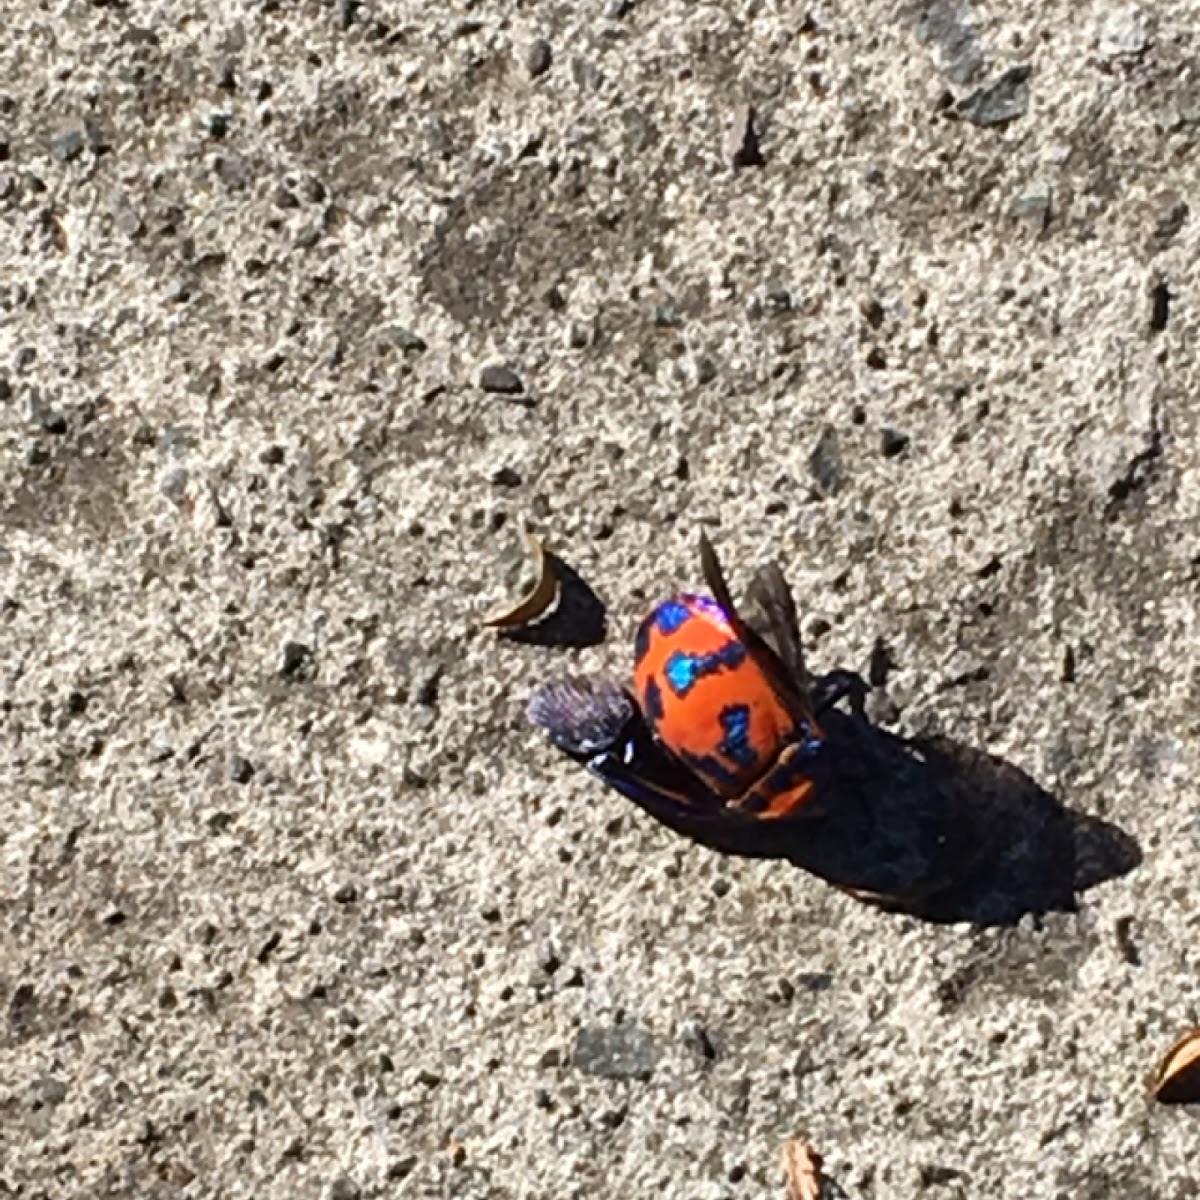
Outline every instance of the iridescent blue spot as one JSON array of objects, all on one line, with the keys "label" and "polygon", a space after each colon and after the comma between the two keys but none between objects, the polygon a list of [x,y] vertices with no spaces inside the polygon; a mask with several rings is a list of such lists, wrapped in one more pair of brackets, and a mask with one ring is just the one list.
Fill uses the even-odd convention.
[{"label": "iridescent blue spot", "polygon": [[699,673],[701,658],[681,652],[675,652],[669,659],[665,668],[666,679],[674,692],[681,696],[686,694],[694,684]]},{"label": "iridescent blue spot", "polygon": [[673,634],[687,622],[691,615],[686,605],[678,600],[668,600],[659,606],[654,615],[653,619],[659,630],[666,635]]},{"label": "iridescent blue spot", "polygon": [[729,705],[721,711],[719,719],[725,736],[718,747],[719,753],[740,767],[746,768],[753,767],[757,762],[757,756],[749,741],[750,717],[750,707],[743,704]]},{"label": "iridescent blue spot", "polygon": [[656,724],[661,720],[664,714],[661,691],[656,681],[652,677],[645,686],[643,699],[644,713],[651,723]]},{"label": "iridescent blue spot", "polygon": [[684,697],[700,677],[716,673],[724,668],[737,668],[746,658],[746,649],[740,642],[732,641],[716,651],[707,654],[695,655],[679,651],[672,654],[666,664],[664,671],[668,683],[676,695]]}]

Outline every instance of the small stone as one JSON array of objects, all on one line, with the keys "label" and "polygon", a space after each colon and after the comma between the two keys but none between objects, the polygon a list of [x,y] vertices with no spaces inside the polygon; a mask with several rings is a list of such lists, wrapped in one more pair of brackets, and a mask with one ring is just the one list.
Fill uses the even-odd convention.
[{"label": "small stone", "polygon": [[577,1030],[570,1061],[578,1069],[587,1074],[603,1078],[618,1079],[642,1078],[652,1071],[654,1063],[654,1045],[652,1037],[647,1031],[631,1025],[618,1025],[611,1028],[584,1026]]},{"label": "small stone", "polygon": [[389,1181],[398,1181],[407,1178],[417,1166],[417,1158],[413,1155],[409,1155],[392,1162],[388,1167],[386,1173]]},{"label": "small stone", "polygon": [[958,84],[967,84],[982,67],[984,61],[968,6],[955,3],[951,0],[935,0],[923,6],[915,29],[918,41],[935,47],[939,68]]},{"label": "small stone", "polygon": [[911,440],[908,435],[893,428],[885,426],[880,432],[880,447],[884,458],[895,458],[907,449]]},{"label": "small stone", "polygon": [[8,1012],[8,1019],[14,1026],[22,1026],[30,1021],[34,1013],[36,998],[36,993],[32,983],[22,982],[16,986],[9,1001]]},{"label": "small stone", "polygon": [[1161,332],[1168,324],[1171,294],[1166,282],[1159,281],[1152,286],[1151,293],[1151,307],[1150,328],[1152,332]]},{"label": "small stone", "polygon": [[286,457],[284,447],[278,444],[273,444],[263,449],[259,456],[260,462],[266,465],[280,465],[284,463]]},{"label": "small stone", "polygon": [[50,1075],[45,1075],[38,1078],[33,1085],[33,1090],[36,1104],[40,1106],[55,1107],[63,1101],[67,1094],[67,1085],[62,1080]]},{"label": "small stone", "polygon": [[188,471],[184,468],[180,467],[165,472],[160,481],[160,490],[166,498],[176,503],[181,502],[186,495],[190,477]]},{"label": "small stone", "polygon": [[1033,185],[1018,197],[1013,208],[1015,215],[1030,222],[1039,231],[1044,230],[1049,226],[1052,214],[1053,194],[1051,186],[1046,183],[1038,183]]},{"label": "small stone", "polygon": [[68,162],[76,158],[84,149],[87,140],[83,126],[67,128],[52,138],[50,150],[52,157],[59,162]]},{"label": "small stone", "polygon": [[1134,59],[1143,55],[1150,45],[1150,32],[1145,14],[1132,6],[1121,6],[1114,9],[1106,18],[1101,28],[1098,40],[1098,49],[1104,57],[1112,59]]},{"label": "small stone", "polygon": [[341,1175],[331,1183],[329,1194],[330,1200],[360,1200],[361,1190],[358,1184],[350,1177],[346,1175]]},{"label": "small stone", "polygon": [[537,38],[529,45],[526,55],[526,66],[531,78],[537,78],[545,74],[550,70],[553,60],[553,52],[550,44],[545,38]]},{"label": "small stone", "polygon": [[340,904],[351,904],[357,901],[358,897],[358,891],[356,886],[352,881],[347,881],[338,887],[333,895],[333,899]]},{"label": "small stone", "polygon": [[110,197],[109,208],[115,225],[119,232],[130,238],[137,238],[145,232],[145,223],[130,199],[124,192],[117,190]]},{"label": "small stone", "polygon": [[381,341],[385,341],[406,356],[423,353],[427,348],[427,342],[408,327],[396,325],[389,328],[380,335]]},{"label": "small stone", "polygon": [[225,772],[227,779],[238,784],[244,784],[250,781],[254,773],[254,767],[247,759],[239,755],[233,755],[227,760]]},{"label": "small stone", "polygon": [[1164,246],[1172,241],[1181,230],[1188,219],[1190,210],[1188,204],[1183,199],[1177,199],[1158,221],[1154,231],[1154,240]]},{"label": "small stone", "polygon": [[522,476],[512,468],[506,466],[499,469],[493,474],[492,479],[493,484],[503,487],[519,487],[523,481]]},{"label": "small stone", "polygon": [[66,435],[68,429],[68,423],[65,415],[59,410],[46,409],[39,416],[38,423],[45,432],[58,436]]},{"label": "small stone", "polygon": [[525,390],[524,382],[516,372],[505,366],[497,364],[488,364],[480,371],[479,386],[486,393],[510,396],[523,394]]},{"label": "small stone", "polygon": [[285,643],[282,650],[282,659],[279,672],[284,678],[294,678],[309,666],[313,657],[312,650],[305,644],[293,641]]},{"label": "small stone", "polygon": [[859,309],[864,318],[872,328],[877,329],[881,327],[885,318],[885,311],[880,302],[875,297],[863,297],[859,303]]},{"label": "small stone", "polygon": [[808,469],[821,491],[827,495],[833,494],[844,484],[845,478],[837,435],[833,428],[827,426],[822,431],[808,457]]},{"label": "small stone", "polygon": [[444,669],[441,664],[436,664],[415,677],[413,688],[413,703],[426,707],[435,707],[438,702],[440,684]]},{"label": "small stone", "polygon": [[752,105],[742,103],[735,112],[728,140],[727,157],[734,170],[764,165],[765,160],[762,154],[756,127],[756,111]]},{"label": "small stone", "polygon": [[867,366],[874,370],[881,370],[886,369],[887,365],[886,355],[880,347],[871,347],[864,358]]},{"label": "small stone", "polygon": [[994,126],[1007,123],[1025,114],[1029,100],[1029,79],[1032,73],[1029,65],[1021,64],[1006,71],[994,81],[977,89],[958,103],[958,113],[974,124],[984,127]]}]

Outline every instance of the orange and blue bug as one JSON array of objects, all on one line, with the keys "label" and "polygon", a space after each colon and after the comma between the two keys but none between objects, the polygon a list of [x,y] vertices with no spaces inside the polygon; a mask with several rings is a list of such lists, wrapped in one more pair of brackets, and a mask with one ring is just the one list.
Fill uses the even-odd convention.
[{"label": "orange and blue bug", "polygon": [[635,643],[634,692],[644,718],[661,744],[713,791],[746,812],[767,819],[790,815],[811,799],[814,786],[803,765],[820,751],[824,737],[816,720],[796,695],[785,695],[765,663],[766,648],[757,646],[720,603],[705,596],[684,594],[660,604],[641,625]]}]

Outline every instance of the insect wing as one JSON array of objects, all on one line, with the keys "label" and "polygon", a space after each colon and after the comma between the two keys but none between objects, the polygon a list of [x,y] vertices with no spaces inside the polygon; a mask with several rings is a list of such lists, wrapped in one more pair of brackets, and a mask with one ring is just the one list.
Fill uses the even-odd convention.
[{"label": "insect wing", "polygon": [[710,848],[751,857],[777,857],[782,853],[780,822],[765,821],[731,807],[659,744],[628,693],[610,680],[581,678],[544,683],[534,692],[527,712],[532,723],[545,731],[555,746],[667,827]]}]

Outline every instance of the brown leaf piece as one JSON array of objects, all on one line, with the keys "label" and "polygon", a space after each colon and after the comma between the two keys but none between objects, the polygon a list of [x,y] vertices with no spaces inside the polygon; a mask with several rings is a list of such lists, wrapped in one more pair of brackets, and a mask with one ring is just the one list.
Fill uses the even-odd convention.
[{"label": "brown leaf piece", "polygon": [[1200,1030],[1194,1028],[1175,1043],[1162,1060],[1151,1086],[1152,1093],[1159,1102],[1170,1104],[1195,1103],[1200,1101]]},{"label": "brown leaf piece", "polygon": [[821,1200],[824,1184],[821,1156],[808,1143],[796,1137],[785,1143],[782,1151],[783,1165],[788,1191],[786,1200]]},{"label": "brown leaf piece", "polygon": [[537,578],[531,590],[512,607],[490,613],[482,619],[485,625],[501,629],[516,629],[531,624],[546,614],[559,598],[560,583],[550,555],[539,540],[530,532],[527,536],[530,553],[534,561]]}]

